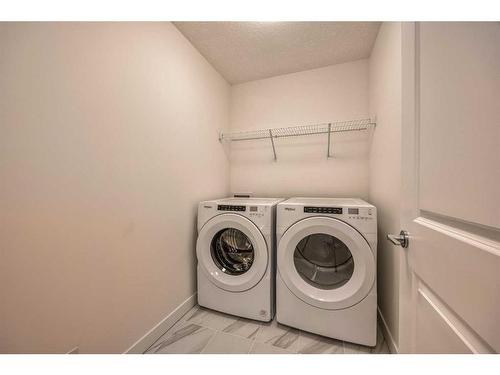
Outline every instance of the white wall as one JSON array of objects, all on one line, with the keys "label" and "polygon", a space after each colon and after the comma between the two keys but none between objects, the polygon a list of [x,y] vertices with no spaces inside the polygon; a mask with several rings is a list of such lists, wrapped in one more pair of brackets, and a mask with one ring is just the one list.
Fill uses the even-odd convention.
[{"label": "white wall", "polygon": [[369,168],[369,201],[378,207],[378,287],[379,308],[392,337],[393,345],[397,347],[399,334],[399,252],[402,248],[392,245],[386,238],[386,234],[391,233],[398,234],[400,230],[401,160],[401,23],[383,23],[379,31],[369,62],[369,97],[370,113],[377,116],[377,126],[373,136],[371,148]]},{"label": "white wall", "polygon": [[[230,187],[232,192],[251,192],[258,196],[281,196],[285,197],[297,195],[314,196],[354,196],[368,198],[368,133],[364,132],[337,134],[332,141],[333,158],[327,159],[327,135],[282,139],[276,140],[277,162],[273,161],[272,147],[269,140],[232,143],[230,153]],[[235,85],[231,89],[230,124],[232,130],[241,130],[320,123],[338,120],[350,120],[368,117],[368,60],[361,60],[347,63]]]},{"label": "white wall", "polygon": [[121,353],[195,291],[194,245],[196,205],[200,200],[225,196],[228,192],[228,162],[217,137],[218,129],[228,126],[229,86],[170,23],[20,23],[0,25],[0,182],[0,352],[66,352],[78,345],[82,353]]}]

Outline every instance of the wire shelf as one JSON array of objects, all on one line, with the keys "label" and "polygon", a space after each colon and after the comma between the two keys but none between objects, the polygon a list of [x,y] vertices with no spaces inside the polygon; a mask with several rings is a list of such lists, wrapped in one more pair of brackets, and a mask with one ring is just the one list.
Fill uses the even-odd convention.
[{"label": "wire shelf", "polygon": [[307,125],[302,125],[290,127],[274,128],[262,129],[246,131],[224,132],[220,134],[220,141],[239,141],[265,139],[272,137],[276,138],[311,135],[353,131],[367,130],[371,126],[375,125],[375,122],[370,119],[363,119],[359,120],[354,120],[326,123]]},{"label": "wire shelf", "polygon": [[276,160],[276,153],[274,139],[279,138],[324,134],[328,134],[328,146],[327,157],[330,157],[330,142],[331,134],[335,133],[357,131],[367,130],[376,126],[375,120],[369,119],[364,119],[315,124],[294,126],[290,127],[272,128],[245,131],[225,132],[220,133],[219,141],[244,141],[266,139],[270,139],[273,148],[274,158]]}]

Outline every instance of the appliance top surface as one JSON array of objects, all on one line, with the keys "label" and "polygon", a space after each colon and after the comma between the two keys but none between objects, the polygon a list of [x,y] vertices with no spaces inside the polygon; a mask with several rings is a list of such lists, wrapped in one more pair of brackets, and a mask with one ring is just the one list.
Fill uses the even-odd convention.
[{"label": "appliance top surface", "polygon": [[210,201],[216,204],[225,205],[274,205],[284,200],[283,198],[238,198],[230,197],[232,198],[227,198]]},{"label": "appliance top surface", "polygon": [[313,206],[341,206],[369,207],[375,207],[364,200],[357,198],[313,198],[299,197],[295,197],[287,200],[282,203],[285,204],[291,204]]}]

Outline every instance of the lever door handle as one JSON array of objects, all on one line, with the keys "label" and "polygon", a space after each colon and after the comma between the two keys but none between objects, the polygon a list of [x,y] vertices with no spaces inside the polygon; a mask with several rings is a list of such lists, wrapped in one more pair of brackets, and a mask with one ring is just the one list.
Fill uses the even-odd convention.
[{"label": "lever door handle", "polygon": [[387,239],[391,241],[394,245],[401,246],[404,248],[407,248],[409,244],[409,234],[406,230],[401,230],[399,236],[390,234],[387,235]]}]

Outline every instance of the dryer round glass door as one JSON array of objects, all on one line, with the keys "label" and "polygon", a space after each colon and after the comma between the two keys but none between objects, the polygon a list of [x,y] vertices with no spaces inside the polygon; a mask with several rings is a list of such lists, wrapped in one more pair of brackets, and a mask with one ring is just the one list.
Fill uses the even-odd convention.
[{"label": "dryer round glass door", "polygon": [[268,267],[269,259],[267,244],[261,232],[253,222],[238,214],[229,213],[215,216],[206,223],[199,231],[196,248],[198,267],[208,278],[214,284],[223,290],[238,292],[247,290],[255,286],[263,277]]},{"label": "dryer round glass door", "polygon": [[211,254],[212,258],[221,271],[231,275],[239,275],[248,271],[252,265],[255,253],[253,246],[248,236],[238,229],[232,228],[225,228],[217,233],[212,239],[211,250]]},{"label": "dryer round glass door", "polygon": [[303,280],[315,287],[322,289],[329,290],[340,288],[350,280],[354,270],[354,262],[352,254],[346,244],[336,237],[322,233],[315,233],[305,237],[296,245],[294,255],[294,265]]},{"label": "dryer round glass door", "polygon": [[366,240],[356,229],[342,221],[328,217],[308,217],[297,222],[287,229],[279,241],[277,253],[278,257],[278,274],[290,291],[305,302],[318,308],[334,310],[347,308],[356,304],[366,297],[374,285],[376,267],[375,258]]}]

